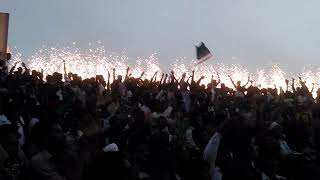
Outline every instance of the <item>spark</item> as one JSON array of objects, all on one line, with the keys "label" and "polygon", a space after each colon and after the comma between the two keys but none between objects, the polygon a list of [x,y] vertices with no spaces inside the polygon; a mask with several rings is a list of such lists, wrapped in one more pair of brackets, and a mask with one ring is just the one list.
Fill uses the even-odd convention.
[{"label": "spark", "polygon": [[[120,75],[124,77],[126,72],[127,67],[130,67],[130,74],[134,77],[140,77],[141,73],[144,72],[142,79],[150,79],[157,71],[157,79],[159,80],[162,73],[168,73],[173,70],[177,79],[180,79],[185,72],[187,78],[191,75],[193,70],[195,71],[195,81],[204,75],[204,79],[200,83],[205,85],[211,82],[211,78],[218,79],[218,75],[223,83],[229,87],[233,87],[229,78],[229,75],[235,82],[240,81],[244,84],[249,78],[255,82],[253,83],[261,88],[277,87],[285,89],[286,86],[285,79],[291,79],[285,71],[278,65],[274,65],[268,69],[258,69],[254,72],[250,72],[247,68],[239,64],[233,64],[211,63],[205,62],[199,65],[196,64],[196,60],[192,60],[185,58],[177,59],[168,67],[161,69],[161,65],[156,53],[144,58],[130,58],[125,51],[121,53],[108,52],[105,47],[98,42],[98,47],[90,43],[88,49],[84,50],[75,47],[76,42],[72,42],[72,47],[43,47],[28,58],[23,58],[21,53],[14,51],[12,59],[9,63],[9,69],[15,62],[24,62],[30,69],[40,71],[42,68],[45,76],[54,72],[64,73],[63,65],[65,61],[67,71],[77,74],[83,78],[89,78],[98,75],[103,75],[106,80],[109,71],[110,75],[114,67],[116,76]],[[306,82],[306,86],[311,90],[314,82],[314,86],[313,96],[316,97],[316,91],[320,86],[320,69],[315,70],[303,69],[299,76]],[[113,78],[111,74],[111,82]]]}]

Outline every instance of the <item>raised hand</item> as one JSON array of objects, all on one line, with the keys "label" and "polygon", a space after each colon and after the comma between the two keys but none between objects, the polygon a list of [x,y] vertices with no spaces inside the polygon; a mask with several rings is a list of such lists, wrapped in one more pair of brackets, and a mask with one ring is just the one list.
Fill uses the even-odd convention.
[{"label": "raised hand", "polygon": [[143,71],[140,76],[140,78],[144,76],[143,75],[146,73]]},{"label": "raised hand", "polygon": [[182,79],[184,79],[186,77],[186,73],[184,72],[182,75]]},{"label": "raised hand", "polygon": [[130,68],[129,69],[129,65],[126,70],[126,76],[128,76]]}]

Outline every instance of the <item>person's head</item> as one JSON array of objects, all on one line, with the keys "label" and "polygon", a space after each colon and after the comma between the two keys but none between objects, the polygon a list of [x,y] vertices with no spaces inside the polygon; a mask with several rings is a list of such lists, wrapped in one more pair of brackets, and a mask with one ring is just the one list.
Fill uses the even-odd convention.
[{"label": "person's head", "polygon": [[32,77],[37,77],[38,76],[38,72],[36,70],[32,70],[32,71],[31,75],[32,73]]},{"label": "person's head", "polygon": [[18,67],[17,71],[18,69],[17,73],[18,71],[18,74],[22,74],[23,69],[21,68],[23,67]]},{"label": "person's head", "polygon": [[34,133],[33,135],[36,139],[36,143],[38,143],[39,147],[41,147],[51,152],[51,153],[55,153],[60,150],[64,148],[66,141],[65,136],[60,125],[55,122],[41,121],[40,122],[36,124],[33,128]]},{"label": "person's head", "polygon": [[56,84],[57,83],[58,83],[62,81],[62,74],[60,73],[54,72],[53,74],[53,78]]},{"label": "person's head", "polygon": [[163,128],[167,127],[167,118],[163,116],[161,116],[156,120],[157,122],[157,126],[158,124],[159,129],[165,129]]},{"label": "person's head", "polygon": [[224,83],[221,83],[221,89],[225,89],[226,87]]},{"label": "person's head", "polygon": [[26,75],[30,75],[30,70],[29,69],[25,69],[24,75],[25,74]]},{"label": "person's head", "polygon": [[70,80],[72,77],[72,73],[70,71],[67,75]]},{"label": "person's head", "polygon": [[9,110],[6,114],[7,118],[9,119],[11,123],[16,125],[20,120],[20,116],[19,115],[18,110],[15,106],[17,105],[13,103],[12,104],[8,104],[8,108]]},{"label": "person's head", "polygon": [[219,83],[215,80],[214,81],[213,79],[212,84],[215,88],[218,84]]},{"label": "person's head", "polygon": [[320,107],[317,103],[317,105],[314,105],[312,108],[312,119],[315,120],[319,121],[320,119]]},{"label": "person's head", "polygon": [[52,78],[53,80],[52,75],[47,75],[46,78],[47,83],[51,84],[52,82]]},{"label": "person's head", "polygon": [[268,129],[270,129],[270,130],[273,134],[273,135],[276,139],[280,139],[284,138],[283,130],[281,126],[277,123],[275,122],[273,122],[269,124]]},{"label": "person's head", "polygon": [[302,91],[301,90],[301,87],[297,87],[296,90],[298,92]]},{"label": "person's head", "polygon": [[122,81],[122,76],[120,75],[118,75],[117,79],[118,81]]},{"label": "person's head", "polygon": [[18,133],[17,128],[15,125],[9,124],[5,124],[7,125],[1,125],[0,128],[0,143],[4,149],[8,154],[10,158],[14,158],[17,156],[19,148],[19,138],[20,134]]},{"label": "person's head", "polygon": [[320,97],[320,88],[315,92],[317,93],[317,97]]},{"label": "person's head", "polygon": [[206,88],[204,84],[200,86],[200,90],[203,91],[205,91],[205,87]]},{"label": "person's head", "polygon": [[114,129],[121,129],[121,123],[117,116],[112,116],[109,120],[110,127]]},{"label": "person's head", "polygon": [[3,67],[1,68],[5,67],[6,63],[6,61],[2,60],[0,60],[0,67]]},{"label": "person's head", "polygon": [[239,87],[241,86],[241,81],[237,81],[236,85]]},{"label": "person's head", "polygon": [[133,117],[136,125],[140,125],[144,123],[145,116],[143,111],[139,110],[135,110],[133,113]]}]

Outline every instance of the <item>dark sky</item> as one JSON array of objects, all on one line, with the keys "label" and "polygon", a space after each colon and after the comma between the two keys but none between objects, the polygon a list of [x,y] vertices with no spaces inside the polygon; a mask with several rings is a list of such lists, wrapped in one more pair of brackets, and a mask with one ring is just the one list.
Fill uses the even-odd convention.
[{"label": "dark sky", "polygon": [[94,43],[100,41],[107,48],[119,53],[125,48],[129,56],[148,56],[155,52],[159,53],[160,63],[167,64],[178,57],[195,58],[195,53],[194,45],[202,41],[214,52],[216,59],[212,61],[230,63],[236,62],[251,68],[269,66],[276,62],[292,71],[307,67],[318,67],[318,60],[320,56],[320,14],[319,10],[320,1],[314,0],[303,1],[299,0],[1,0],[0,11],[10,12],[10,34],[9,41],[11,47],[16,47],[24,56],[28,56],[43,46],[69,45],[76,41],[79,48],[86,48],[89,42]]}]

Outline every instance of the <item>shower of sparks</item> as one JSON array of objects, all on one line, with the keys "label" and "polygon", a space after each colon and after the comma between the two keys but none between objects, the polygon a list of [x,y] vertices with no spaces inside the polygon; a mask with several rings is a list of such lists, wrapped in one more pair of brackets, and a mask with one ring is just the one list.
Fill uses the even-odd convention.
[{"label": "shower of sparks", "polygon": [[[43,70],[45,76],[54,72],[58,72],[64,74],[64,61],[66,66],[67,72],[71,72],[79,75],[83,78],[89,78],[98,75],[103,75],[106,80],[109,71],[110,75],[110,81],[113,81],[112,76],[112,69],[116,68],[116,76],[120,75],[125,76],[127,67],[131,67],[129,74],[134,77],[139,77],[144,72],[142,79],[150,79],[157,71],[157,79],[159,80],[163,72],[169,74],[172,69],[176,78],[180,79],[185,72],[187,78],[191,75],[193,70],[195,71],[195,78],[196,80],[203,76],[205,77],[200,83],[205,85],[211,82],[211,78],[216,79],[220,76],[221,81],[229,87],[233,87],[229,75],[235,82],[240,81],[243,86],[249,78],[253,81],[253,85],[257,85],[261,88],[286,87],[285,79],[290,79],[290,85],[292,76],[284,71],[279,65],[274,65],[268,69],[259,69],[255,72],[251,72],[245,67],[238,64],[233,64],[229,65],[223,64],[211,64],[206,62],[196,66],[196,60],[189,60],[185,58],[175,60],[170,66],[162,69],[158,59],[157,54],[153,54],[148,57],[142,58],[129,58],[125,52],[119,53],[108,52],[99,42],[99,47],[95,47],[90,44],[88,49],[82,50],[72,47],[61,48],[61,47],[44,48],[36,52],[29,58],[22,58],[21,53],[14,53],[13,57],[9,64],[9,69],[15,62],[24,62],[30,69],[39,71]],[[316,91],[320,86],[320,69],[315,70],[303,69],[299,75],[311,91],[314,82],[314,88],[313,95],[316,96]],[[299,84],[298,77],[295,77],[297,87]]]},{"label": "shower of sparks", "polygon": [[267,80],[267,76],[264,70],[257,70],[257,78],[255,84],[256,86],[267,87],[268,85]]},{"label": "shower of sparks", "polygon": [[285,76],[285,73],[279,66],[275,65],[273,65],[270,76],[271,81],[272,85],[277,86],[275,87],[280,87],[284,88],[286,87],[285,78],[286,80]]}]

